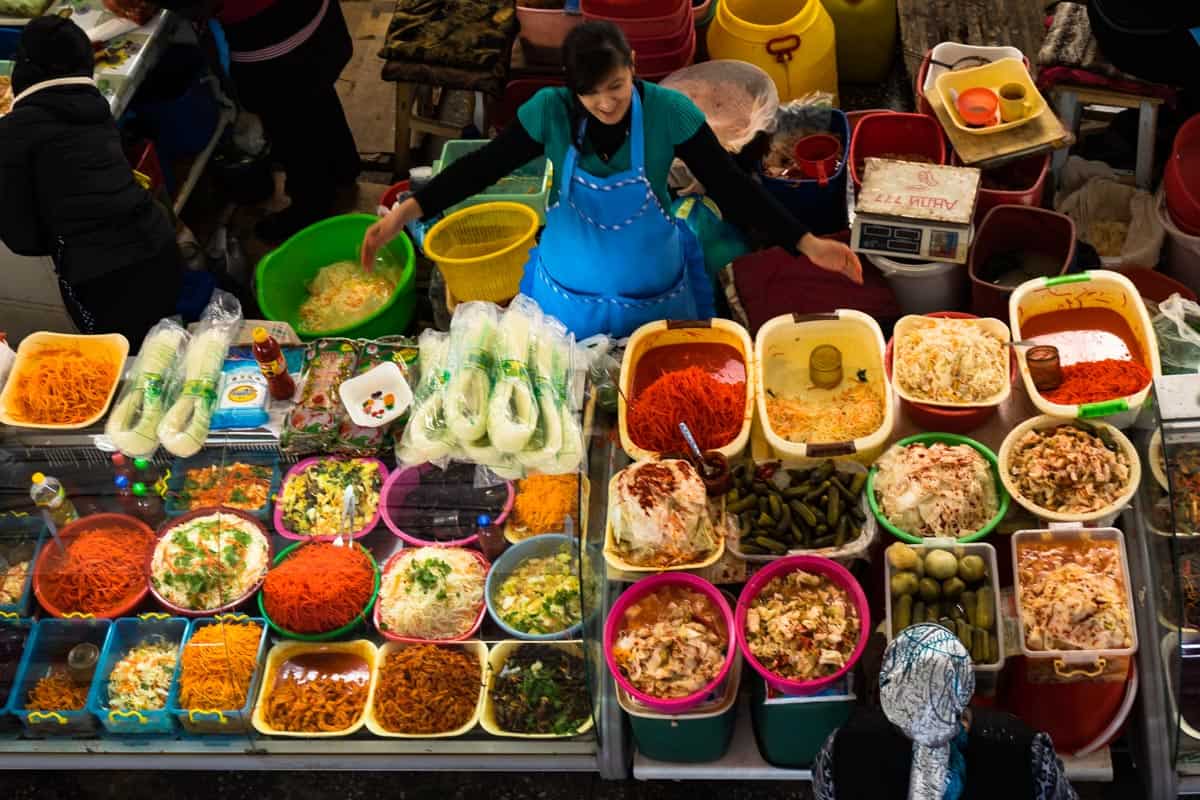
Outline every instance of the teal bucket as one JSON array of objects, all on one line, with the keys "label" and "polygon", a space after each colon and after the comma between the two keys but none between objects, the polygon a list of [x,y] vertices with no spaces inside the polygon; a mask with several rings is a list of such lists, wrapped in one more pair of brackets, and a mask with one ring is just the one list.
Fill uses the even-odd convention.
[{"label": "teal bucket", "polygon": [[415,308],[415,261],[413,247],[407,236],[402,233],[384,248],[401,267],[401,276],[392,295],[384,306],[360,322],[339,328],[316,332],[302,330],[298,318],[299,307],[308,297],[307,286],[322,268],[340,261],[359,261],[363,236],[377,218],[366,214],[349,214],[326,219],[300,231],[262,259],[256,268],[256,290],[258,303],[263,314],[269,320],[287,322],[303,340],[331,337],[363,338],[370,339],[404,333],[410,324]]}]

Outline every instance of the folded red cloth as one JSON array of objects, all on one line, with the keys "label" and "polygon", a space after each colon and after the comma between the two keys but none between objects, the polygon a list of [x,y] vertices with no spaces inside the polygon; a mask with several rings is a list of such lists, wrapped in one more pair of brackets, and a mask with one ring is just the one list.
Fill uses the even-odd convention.
[{"label": "folded red cloth", "polygon": [[[781,314],[825,312],[841,308],[858,310],[875,318],[886,331],[901,314],[894,294],[881,273],[862,255],[864,284],[858,287],[843,276],[820,269],[804,256],[793,257],[779,247],[745,255],[731,263],[734,297],[729,297],[735,316],[739,316],[739,306],[750,333],[754,335],[762,324]],[[849,236],[843,234],[835,237],[845,241]]]}]

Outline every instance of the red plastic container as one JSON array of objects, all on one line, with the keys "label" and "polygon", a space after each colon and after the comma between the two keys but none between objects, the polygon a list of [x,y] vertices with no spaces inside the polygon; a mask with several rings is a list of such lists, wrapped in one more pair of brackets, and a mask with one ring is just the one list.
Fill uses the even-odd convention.
[{"label": "red plastic container", "polygon": [[547,64],[561,64],[561,47],[567,35],[584,20],[580,13],[570,13],[563,9],[546,9],[525,7],[518,3],[516,13],[519,24],[522,53],[528,63]]},{"label": "red plastic container", "polygon": [[892,113],[887,109],[869,109],[867,110],[846,111],[845,113],[852,136],[863,119],[871,115],[883,113]]},{"label": "red plastic container", "polygon": [[565,81],[559,77],[531,77],[517,79],[509,82],[505,88],[504,95],[499,99],[493,102],[490,112],[492,123],[497,129],[503,129],[516,118],[518,109],[543,88],[560,87],[565,85]]},{"label": "red plastic container", "polygon": [[[997,412],[999,406],[963,408],[946,407],[913,402],[900,398],[901,411],[922,430],[954,433],[964,435],[981,427]],[[954,319],[977,319],[976,315],[955,311],[944,311],[923,314],[928,317]],[[888,381],[892,380],[892,372],[894,337],[887,341],[884,358],[884,366]],[[1018,362],[1014,351],[1010,347],[1010,383],[1016,384],[1019,376]]]},{"label": "red plastic container", "polygon": [[663,79],[674,72],[693,63],[696,47],[696,33],[695,28],[689,25],[687,29],[688,35],[683,46],[671,52],[655,54],[643,54],[638,51],[636,70],[638,76],[647,80],[656,81]]},{"label": "red plastic container", "polygon": [[921,114],[892,112],[867,115],[860,121],[852,138],[849,156],[851,175],[856,189],[860,188],[866,158],[883,156],[896,157],[918,155],[928,159],[935,164],[945,164],[947,157],[945,137],[940,124],[933,118]]},{"label": "red plastic container", "polygon": [[[73,540],[82,533],[100,528],[142,533],[153,536],[154,531],[141,520],[122,514],[102,513],[83,517],[61,528],[57,536],[67,548]],[[42,581],[52,557],[58,555],[59,549],[52,542],[42,547],[34,566],[32,581],[34,593],[39,603],[46,612],[55,617],[64,617],[68,612],[52,604],[43,592]],[[111,608],[92,615],[97,618],[113,619],[127,615],[142,602],[149,592],[148,559],[144,567],[145,573],[139,587]]]},{"label": "red plastic container", "polygon": [[1126,696],[1127,683],[1134,667],[1132,658],[1119,659],[1127,664],[1125,680],[1078,677],[1064,680],[1055,674],[1052,662],[1016,657],[1008,660],[1010,678],[1004,692],[1001,707],[1020,718],[1034,729],[1047,732],[1053,740],[1056,750],[1061,753],[1073,753],[1091,744],[1107,730],[1120,711]]},{"label": "red plastic container", "polygon": [[1186,299],[1196,302],[1198,298],[1196,292],[1182,283],[1156,270],[1142,267],[1128,267],[1115,270],[1130,280],[1143,298],[1156,302],[1161,302],[1167,299],[1172,293],[1178,293]]},{"label": "red plastic container", "polygon": [[695,28],[690,17],[682,22],[677,30],[663,36],[640,37],[634,36],[627,36],[630,45],[636,54],[637,66],[641,72],[643,58],[676,52],[685,47],[690,39],[695,36]]},{"label": "red plastic container", "polygon": [[[726,678],[738,654],[738,643],[733,636],[734,624],[733,614],[720,590],[704,579],[685,573],[660,573],[638,581],[618,597],[607,617],[604,630],[604,657],[609,670],[617,684],[633,698],[655,711],[665,714],[678,714],[689,710],[709,699]],[[621,672],[612,651],[612,647],[620,631],[625,611],[634,603],[657,589],[670,586],[690,589],[704,595],[718,610],[725,624],[728,637],[727,653],[721,668],[713,680],[694,693],[678,698],[664,699],[646,694],[636,689]]]},{"label": "red plastic container", "polygon": [[1009,320],[1009,299],[1014,289],[990,283],[985,268],[990,258],[998,254],[1019,250],[1048,254],[1061,264],[1054,275],[1065,274],[1074,260],[1076,237],[1074,222],[1068,216],[1044,209],[1017,205],[1002,205],[991,209],[977,227],[968,262],[968,272],[971,283],[972,312],[980,316]]},{"label": "red plastic container", "polygon": [[[977,226],[991,209],[1001,205],[1041,206],[1051,162],[1051,155],[1047,153],[1018,160],[1002,166],[983,171],[974,218]],[[954,162],[959,163],[955,155]]]},{"label": "red plastic container", "polygon": [[1200,235],[1200,113],[1190,118],[1178,131],[1164,173],[1164,185],[1168,209],[1175,224],[1188,235]]},{"label": "red plastic container", "polygon": [[409,190],[410,182],[406,179],[390,186],[382,196],[380,202],[380,206],[390,210],[395,203],[399,194]]},{"label": "red plastic container", "polygon": [[[735,626],[738,646],[751,667],[760,674],[768,685],[780,692],[791,695],[811,695],[829,687],[854,667],[861,655],[872,630],[871,626],[869,604],[861,586],[848,570],[832,560],[817,556],[799,555],[780,558],[757,572],[742,589],[735,612]],[[746,629],[747,614],[752,601],[772,578],[799,570],[825,576],[847,592],[858,613],[860,624],[858,640],[855,648],[843,667],[832,675],[810,680],[795,680],[782,677],[768,670],[753,654],[747,644]]]},{"label": "red plastic container", "polygon": [[685,22],[692,24],[692,6],[690,0],[583,0],[581,7],[586,21],[606,21],[614,23],[624,31],[627,37],[640,39],[669,36],[676,32]]}]

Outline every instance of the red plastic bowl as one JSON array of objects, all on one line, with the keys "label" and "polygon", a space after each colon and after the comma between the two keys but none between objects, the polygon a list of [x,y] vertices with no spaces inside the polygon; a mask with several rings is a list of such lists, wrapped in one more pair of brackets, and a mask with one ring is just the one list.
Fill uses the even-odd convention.
[{"label": "red plastic bowl", "polygon": [[670,36],[684,24],[693,24],[693,12],[690,0],[635,0],[631,2],[619,0],[582,0],[581,8],[585,21],[608,21],[620,27],[628,38],[643,39],[653,37]]},{"label": "red plastic bowl", "polygon": [[1164,173],[1164,185],[1168,208],[1176,225],[1186,233],[1193,234],[1200,231],[1200,113],[1187,120],[1177,133]]},{"label": "red plastic bowl", "polygon": [[410,184],[409,180],[403,180],[391,186],[383,195],[379,204],[384,208],[390,210],[395,203],[399,194],[409,190]]},{"label": "red plastic bowl", "polygon": [[[618,597],[606,619],[604,633],[604,657],[609,670],[617,684],[634,698],[651,709],[667,714],[683,713],[705,702],[728,676],[737,653],[740,637],[736,642],[732,632],[735,627],[734,618],[728,603],[718,589],[706,580],[687,573],[660,573],[638,581]],[[675,586],[692,589],[706,596],[719,610],[725,623],[728,639],[726,657],[716,677],[699,690],[685,697],[665,699],[649,695],[636,689],[622,673],[612,652],[612,646],[618,635],[625,612],[632,604],[662,587]]]},{"label": "red plastic bowl", "polygon": [[[422,470],[432,469],[431,465],[419,465],[410,468],[394,470],[385,482],[381,492],[380,505],[383,521],[393,534],[409,544],[422,547],[466,547],[474,544],[478,539],[478,534],[444,542],[424,540],[403,531],[393,519],[390,510],[393,506],[400,507],[411,489],[418,485]],[[513,482],[506,482],[507,498],[501,512],[491,523],[495,526],[502,526],[507,519],[514,505],[516,492]],[[392,501],[392,491],[403,492],[394,504]]]},{"label": "red plastic bowl", "polygon": [[[860,657],[872,632],[869,605],[863,589],[849,571],[832,560],[817,556],[799,555],[785,557],[772,562],[755,574],[745,586],[739,598],[735,613],[735,627],[738,645],[746,660],[768,685],[780,692],[791,695],[811,695],[824,689],[837,681],[851,669]],[[772,578],[798,570],[824,575],[848,592],[856,608],[860,622],[859,638],[854,650],[844,666],[832,675],[816,679],[803,681],[785,678],[770,671],[754,656],[747,643],[745,627],[750,604]]]},{"label": "red plastic bowl", "polygon": [[852,137],[849,156],[851,175],[856,188],[861,187],[866,158],[884,155],[920,155],[929,159],[935,164],[945,164],[947,159],[945,137],[939,122],[932,117],[913,113],[886,112],[866,115],[858,124]]},{"label": "red plastic bowl", "polygon": [[676,71],[693,63],[695,55],[697,34],[694,27],[688,26],[688,35],[684,45],[676,50],[670,52],[649,54],[638,58],[636,69],[638,76],[653,81],[661,80]]},{"label": "red plastic bowl", "polygon": [[[379,591],[374,603],[373,620],[375,627],[381,635],[390,640],[411,643],[459,642],[471,638],[478,632],[487,613],[486,602],[486,589],[481,596],[478,613],[473,624],[465,632],[452,638],[438,639],[428,639],[398,635],[384,627],[382,620],[383,591],[390,572],[397,567],[400,561],[416,552],[414,548],[405,548],[395,553],[385,564],[380,573]],[[483,566],[485,583],[491,564],[481,552],[473,550],[466,550]]]},{"label": "red plastic bowl", "polygon": [[[127,515],[111,513],[102,513],[81,518],[65,526],[57,534],[65,547],[80,534],[98,528],[113,528],[134,532],[140,532],[153,536],[155,532],[142,521]],[[41,579],[52,555],[59,551],[54,542],[48,542],[41,550],[34,567],[32,583],[35,595],[40,605],[52,616],[62,618],[72,613],[59,608],[49,601],[42,590]],[[113,619],[127,615],[142,602],[149,592],[148,568],[139,589],[110,609],[91,615],[101,619]]]},{"label": "red plastic bowl", "polygon": [[219,513],[234,515],[252,524],[264,538],[267,548],[267,557],[266,566],[268,570],[273,560],[274,550],[269,533],[259,519],[241,510],[225,507],[208,507],[195,510],[170,520],[160,529],[157,541],[147,560],[147,581],[151,595],[164,607],[180,616],[191,617],[204,617],[230,611],[247,602],[261,588],[266,576],[266,570],[244,594],[234,601],[216,608],[206,609],[190,609],[176,605],[168,601],[156,590],[151,581],[153,560],[158,544],[182,524],[203,516],[207,516]]},{"label": "red plastic bowl", "polygon": [[[911,402],[900,398],[901,410],[917,425],[926,431],[966,434],[983,426],[996,412],[999,406],[961,408]],[[928,317],[954,319],[978,319],[977,315],[956,311],[944,311],[923,314]],[[885,370],[888,380],[892,381],[893,337],[887,341],[884,358]],[[1010,382],[1015,385],[1019,376],[1018,362],[1014,351],[1010,347]]]}]

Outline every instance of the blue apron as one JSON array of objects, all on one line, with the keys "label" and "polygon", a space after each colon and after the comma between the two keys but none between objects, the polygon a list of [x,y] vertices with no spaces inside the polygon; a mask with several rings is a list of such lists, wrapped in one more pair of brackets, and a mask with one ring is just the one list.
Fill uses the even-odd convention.
[{"label": "blue apron", "polygon": [[566,150],[557,203],[548,210],[546,227],[526,266],[520,290],[538,302],[544,312],[561,319],[579,340],[601,332],[624,338],[645,323],[656,320],[706,318],[714,314],[712,288],[705,271],[703,251],[690,229],[663,209],[646,175],[642,104],[637,90],[633,91],[630,134],[631,170],[601,179],[577,167],[580,152],[573,144]]}]

